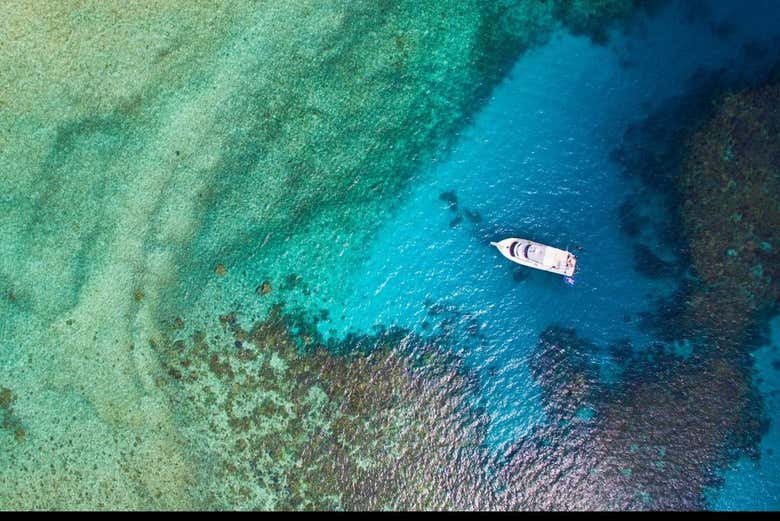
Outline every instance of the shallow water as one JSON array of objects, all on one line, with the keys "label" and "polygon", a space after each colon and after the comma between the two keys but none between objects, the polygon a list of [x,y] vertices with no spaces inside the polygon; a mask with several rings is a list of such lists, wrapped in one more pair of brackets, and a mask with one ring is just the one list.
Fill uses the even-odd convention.
[{"label": "shallow water", "polygon": [[[673,208],[625,164],[614,151],[667,146],[662,139],[629,131],[712,82],[727,89],[762,82],[777,61],[780,21],[773,3],[720,1],[692,5],[672,2],[612,33],[606,45],[555,28],[550,11],[522,3],[513,16],[515,36],[508,74],[474,50],[502,51],[482,34],[482,8],[428,5],[415,17],[407,6],[386,13],[370,4],[321,9],[307,2],[219,14],[213,37],[184,31],[158,44],[157,66],[113,48],[116,83],[99,96],[99,74],[75,60],[55,74],[68,95],[54,95],[26,69],[14,73],[13,93],[33,81],[32,95],[16,102],[3,124],[0,283],[6,297],[0,305],[2,478],[0,504],[4,508],[657,508],[778,509],[777,319],[761,348],[744,341],[752,366],[717,366],[718,357],[691,358],[692,351],[730,333],[678,328],[658,306],[693,276],[678,227],[659,237]],[[558,276],[510,266],[488,242],[507,236],[527,237],[578,253],[576,285],[569,288]],[[739,374],[738,383],[761,393],[723,391],[723,403],[762,411],[770,426],[729,427],[738,417],[709,407],[721,398],[688,396],[721,389],[680,383],[711,374]],[[702,433],[674,423],[676,410],[650,399],[667,385],[689,414],[723,427],[725,444],[690,441]],[[155,41],[155,26],[170,27],[172,12],[128,13],[122,26],[132,38]],[[638,193],[647,229],[630,237],[621,208]],[[552,326],[574,329],[577,337],[554,337],[552,353],[575,353],[573,358],[542,352]],[[71,12],[75,29],[111,25],[88,11],[85,22]],[[660,345],[693,362],[653,361]],[[285,328],[264,321],[274,303],[282,305]],[[198,28],[212,13],[188,12],[186,22]],[[42,100],[68,107],[55,117]],[[321,344],[331,356],[306,351]],[[670,118],[668,133],[685,124]],[[137,84],[119,81],[134,72]],[[401,327],[399,337],[381,333]]]}]

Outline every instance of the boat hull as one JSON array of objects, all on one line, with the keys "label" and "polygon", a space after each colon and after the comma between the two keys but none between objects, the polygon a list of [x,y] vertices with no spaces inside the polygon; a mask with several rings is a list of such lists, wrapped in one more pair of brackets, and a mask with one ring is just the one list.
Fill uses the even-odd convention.
[{"label": "boat hull", "polygon": [[576,257],[570,252],[525,239],[517,238],[508,238],[498,242],[491,242],[506,258],[518,264],[572,278],[576,268]]}]

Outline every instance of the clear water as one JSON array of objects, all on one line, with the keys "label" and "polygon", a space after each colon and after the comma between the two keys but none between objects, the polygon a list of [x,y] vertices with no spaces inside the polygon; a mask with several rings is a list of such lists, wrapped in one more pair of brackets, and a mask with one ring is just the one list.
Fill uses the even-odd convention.
[{"label": "clear water", "polygon": [[[597,94],[621,73],[604,67],[614,56],[607,50],[569,36],[564,36],[525,57],[514,68],[511,79],[500,86],[472,128],[462,137],[448,161],[427,173],[391,222],[380,229],[371,260],[365,266],[365,276],[356,279],[353,300],[346,303],[348,309],[366,309],[351,317],[350,327],[366,328],[369,320],[418,327],[427,319],[435,329],[437,319],[426,317],[425,301],[455,306],[467,319],[477,319],[483,342],[465,353],[468,360],[485,372],[486,395],[498,429],[506,439],[519,433],[511,430],[534,420],[534,393],[523,363],[542,330],[553,322],[573,326],[602,343],[630,336],[640,341],[641,334],[625,324],[623,316],[645,310],[644,295],[670,289],[635,277],[631,250],[620,235],[614,215],[626,187],[621,185],[616,167],[610,163],[605,145],[619,139],[621,128],[610,128],[614,120],[602,117],[623,104],[617,99],[617,107],[601,106]],[[568,288],[559,277],[533,272],[522,283],[513,281],[513,270],[489,243],[505,236],[532,237],[541,242],[571,249],[583,245],[576,288]],[[452,190],[457,196],[458,212],[452,212],[439,195]],[[463,214],[467,211],[479,213],[482,222],[475,223]],[[561,56],[575,56],[574,61],[562,63]],[[460,215],[461,222],[454,227],[449,224]],[[586,110],[582,100],[593,100]],[[629,307],[615,304],[630,301]]]},{"label": "clear water", "polygon": [[[638,266],[636,241],[621,229],[621,206],[645,187],[615,159],[628,130],[713,78],[723,86],[760,82],[780,57],[780,13],[772,1],[669,2],[598,44],[560,29],[546,4],[522,1],[492,30],[508,30],[517,48],[505,77],[469,54],[484,44],[482,3],[404,5],[390,16],[372,3],[323,7],[309,2],[176,12],[150,7],[118,15],[96,9],[61,14],[45,8],[16,12],[0,30],[22,35],[13,51],[0,55],[11,71],[6,100],[0,83],[0,291],[0,508],[660,508],[668,507],[767,510],[780,509],[779,318],[771,321],[771,335],[751,355],[752,372],[770,426],[757,445],[758,459],[739,454],[717,459],[731,447],[705,446],[702,453],[725,465],[669,461],[657,438],[615,436],[620,420],[673,425],[674,418],[643,417],[642,387],[634,388],[608,351],[627,357],[649,352],[660,343],[687,357],[697,330],[660,335],[642,321],[680,288],[683,276],[646,276]],[[584,350],[607,390],[562,419],[551,396],[573,384],[563,376],[538,377],[540,336],[553,325],[572,329],[595,347]],[[574,287],[557,276],[510,265],[488,242],[512,235],[576,251],[579,266]],[[669,240],[646,232],[641,240],[664,260],[678,261]],[[289,314],[286,331],[262,322],[276,302]],[[670,209],[649,198],[642,210],[661,223]],[[311,338],[332,349],[329,355],[306,353]],[[377,334],[394,326],[404,329],[403,340]],[[103,50],[111,27],[120,28],[113,48]],[[154,60],[128,51],[138,46],[154,50]],[[633,482],[632,469],[659,468]],[[32,29],[13,24],[26,18],[41,22]],[[22,50],[35,57],[28,66],[17,61]],[[731,411],[714,415],[726,426]],[[664,474],[664,465],[684,470]]]},{"label": "clear water", "polygon": [[[465,326],[473,319],[479,324],[480,342],[463,345],[465,360],[482,375],[481,400],[491,415],[491,440],[497,447],[521,436],[545,417],[525,362],[543,330],[554,323],[572,328],[601,346],[627,339],[639,347],[654,340],[637,327],[637,315],[652,310],[655,297],[672,294],[677,281],[643,277],[636,272],[631,240],[620,231],[619,206],[636,187],[609,156],[630,123],[638,122],[666,99],[686,92],[694,74],[726,68],[740,75],[741,68],[762,70],[762,63],[743,63],[739,51],[744,42],[771,42],[779,36],[777,11],[768,3],[747,10],[732,2],[713,3],[709,21],[689,22],[674,8],[647,22],[640,34],[615,36],[609,47],[595,46],[585,38],[562,34],[521,58],[470,127],[464,131],[447,160],[421,172],[398,210],[381,228],[371,246],[371,257],[351,279],[352,294],[342,305],[353,313],[326,326],[344,332],[350,330],[370,331],[373,324],[397,324],[423,332],[441,326],[429,312],[430,304],[445,304],[457,310]],[[513,279],[513,269],[488,242],[510,236],[527,237],[574,251],[579,246],[576,286],[570,289],[558,276],[533,272],[518,282]],[[778,509],[780,498],[770,456],[762,455],[762,464],[738,463],[728,474],[724,490],[713,493],[712,509]],[[776,347],[759,350],[755,355],[769,412],[776,414],[777,371],[770,366]],[[734,26],[729,39],[718,38],[711,26],[724,21]],[[447,191],[457,194],[457,210],[439,196]],[[478,223],[465,214],[469,211],[480,214]],[[774,428],[763,443],[773,444]]]}]

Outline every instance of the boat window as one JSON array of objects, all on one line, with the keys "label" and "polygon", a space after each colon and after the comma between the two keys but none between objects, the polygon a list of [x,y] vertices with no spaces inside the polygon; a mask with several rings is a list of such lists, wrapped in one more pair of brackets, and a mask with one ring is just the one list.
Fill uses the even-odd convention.
[{"label": "boat window", "polygon": [[533,261],[538,263],[542,263],[544,259],[545,251],[545,247],[531,244],[529,244],[525,249],[524,253],[526,258]]}]

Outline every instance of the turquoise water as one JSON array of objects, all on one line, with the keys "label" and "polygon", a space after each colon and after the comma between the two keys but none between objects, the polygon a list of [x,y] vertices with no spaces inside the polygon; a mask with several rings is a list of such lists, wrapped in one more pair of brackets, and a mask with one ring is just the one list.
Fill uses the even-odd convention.
[{"label": "turquoise water", "polygon": [[[639,314],[652,311],[655,299],[673,294],[678,280],[641,277],[634,268],[633,242],[620,231],[619,206],[637,187],[634,180],[626,178],[610,155],[628,126],[642,120],[666,99],[679,96],[696,85],[695,74],[723,69],[736,76],[758,77],[777,55],[751,62],[740,55],[742,43],[761,41],[770,46],[780,36],[777,13],[769,3],[747,10],[732,2],[712,3],[711,19],[692,22],[682,16],[683,7],[663,11],[633,35],[616,35],[608,46],[593,45],[588,39],[564,34],[521,58],[470,127],[463,132],[447,160],[424,169],[392,218],[377,232],[369,259],[351,279],[352,296],[334,307],[353,311],[341,320],[335,318],[322,329],[370,331],[373,324],[398,324],[424,333],[449,326],[429,310],[439,304],[457,313],[464,341],[459,351],[482,378],[481,402],[491,414],[491,443],[499,446],[526,434],[531,426],[544,421],[538,389],[531,383],[526,362],[541,332],[552,323],[574,328],[590,340],[602,346],[627,340],[640,347],[654,341],[639,325]],[[521,282],[513,279],[514,270],[488,243],[504,236],[525,236],[573,250],[582,245],[575,287],[567,287],[558,277],[542,273],[523,273]],[[764,438],[761,465],[741,463],[728,472],[726,485],[708,504],[715,509],[778,509],[778,483],[765,448],[775,446],[774,429]],[[770,360],[777,347],[759,350],[755,355],[769,414],[777,415],[775,373]],[[711,27],[719,23],[729,23],[730,38],[718,37]],[[457,196],[457,211],[451,204],[447,192]],[[652,246],[660,251],[667,247],[659,238]],[[466,340],[475,328],[479,339]]]},{"label": "turquoise water", "polygon": [[[763,89],[778,81],[780,15],[773,1],[658,2],[629,16],[634,2],[399,2],[334,2],[331,6],[302,0],[258,6],[251,2],[186,9],[151,2],[127,8],[103,4],[71,10],[32,4],[9,13],[0,36],[15,43],[0,51],[0,63],[9,71],[0,89],[0,509],[656,509],[775,510],[780,508],[779,357],[778,291],[777,104]],[[579,264],[573,288],[557,276],[511,265],[488,243],[513,235],[575,251]],[[725,209],[731,193],[757,179],[723,227],[712,214],[692,212],[684,201],[714,197],[695,192],[736,160],[747,164],[720,191]],[[752,131],[746,145],[738,125],[720,132],[706,125],[725,109]],[[746,206],[768,202],[759,223]],[[722,93],[762,93],[737,99],[735,110]],[[715,259],[714,276],[703,259]]]},{"label": "turquoise water", "polygon": [[[724,486],[719,490],[713,490],[709,501],[712,508],[718,510],[776,510],[780,484],[776,478],[777,452],[780,445],[780,432],[777,421],[773,420],[769,431],[762,440],[760,445],[761,457],[758,462],[745,459],[735,462],[726,473]],[[754,352],[755,362],[761,382],[759,386],[767,402],[768,411],[777,411],[779,406],[778,401],[778,390],[780,386],[776,361],[780,342],[780,324],[777,317],[771,321],[771,342]]]}]

